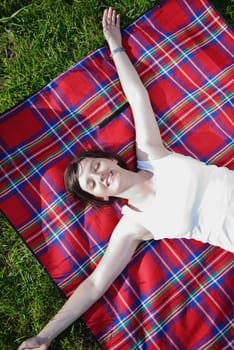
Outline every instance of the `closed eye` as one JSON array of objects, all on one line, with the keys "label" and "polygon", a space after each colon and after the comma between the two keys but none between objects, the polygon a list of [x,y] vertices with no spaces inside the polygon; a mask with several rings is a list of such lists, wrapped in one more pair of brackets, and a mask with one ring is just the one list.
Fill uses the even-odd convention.
[{"label": "closed eye", "polygon": [[97,172],[100,166],[100,162],[99,161],[95,163],[94,166],[94,171]]}]

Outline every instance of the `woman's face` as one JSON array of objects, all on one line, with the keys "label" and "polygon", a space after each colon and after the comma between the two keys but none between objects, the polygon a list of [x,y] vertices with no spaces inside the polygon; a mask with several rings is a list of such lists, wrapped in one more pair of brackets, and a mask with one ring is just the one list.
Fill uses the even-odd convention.
[{"label": "woman's face", "polygon": [[122,169],[117,163],[117,160],[113,159],[101,158],[85,158],[79,163],[78,174],[78,179],[81,189],[97,197],[100,197],[106,199],[110,196],[116,196],[121,192],[120,183],[120,176]]}]

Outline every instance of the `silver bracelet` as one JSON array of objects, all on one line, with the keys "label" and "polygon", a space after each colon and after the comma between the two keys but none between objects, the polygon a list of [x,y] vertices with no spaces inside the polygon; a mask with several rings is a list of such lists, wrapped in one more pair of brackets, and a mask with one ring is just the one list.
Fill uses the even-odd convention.
[{"label": "silver bracelet", "polygon": [[110,57],[113,57],[116,53],[120,52],[124,52],[125,51],[123,47],[118,47],[116,48],[111,52]]}]

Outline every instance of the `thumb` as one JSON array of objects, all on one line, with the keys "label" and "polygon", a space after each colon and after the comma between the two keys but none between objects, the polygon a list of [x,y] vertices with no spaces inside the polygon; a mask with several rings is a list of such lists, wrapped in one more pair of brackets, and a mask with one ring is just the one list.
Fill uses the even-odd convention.
[{"label": "thumb", "polygon": [[17,350],[28,350],[32,349],[37,350],[47,350],[49,345],[45,343],[42,343],[35,337],[33,338],[28,339],[21,344],[18,348]]}]

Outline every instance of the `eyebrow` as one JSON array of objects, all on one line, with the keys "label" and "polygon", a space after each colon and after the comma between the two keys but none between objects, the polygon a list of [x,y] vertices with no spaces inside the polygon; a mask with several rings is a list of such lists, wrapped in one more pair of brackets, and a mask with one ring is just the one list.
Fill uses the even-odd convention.
[{"label": "eyebrow", "polygon": [[[91,191],[92,188],[90,186],[90,181],[88,177],[86,180],[86,184],[85,182],[86,186],[87,189],[88,187]],[[95,161],[95,159],[92,159],[89,164],[89,171],[91,171],[93,166],[93,164]]]}]

